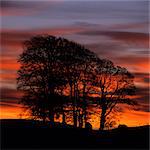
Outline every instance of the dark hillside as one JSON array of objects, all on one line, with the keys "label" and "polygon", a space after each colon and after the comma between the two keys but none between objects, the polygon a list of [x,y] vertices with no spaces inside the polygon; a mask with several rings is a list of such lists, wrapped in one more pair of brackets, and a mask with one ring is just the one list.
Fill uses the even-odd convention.
[{"label": "dark hillside", "polygon": [[148,149],[149,141],[149,126],[136,127],[132,128],[119,128],[108,131],[102,131],[104,132],[96,131],[94,130],[90,131],[86,129],[74,128],[71,126],[58,123],[51,125],[45,125],[39,122],[30,120],[1,120],[1,128],[2,148],[57,148],[116,148],[123,148]]}]

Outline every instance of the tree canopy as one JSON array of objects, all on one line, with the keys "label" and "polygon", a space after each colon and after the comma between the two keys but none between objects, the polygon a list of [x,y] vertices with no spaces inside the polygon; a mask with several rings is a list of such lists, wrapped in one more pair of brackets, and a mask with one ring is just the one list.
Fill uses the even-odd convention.
[{"label": "tree canopy", "polygon": [[[101,108],[100,121],[100,127],[103,131],[106,121],[106,116],[110,114],[117,103],[126,103],[130,105],[136,104],[132,99],[128,96],[134,94],[135,88],[133,81],[134,78],[133,75],[124,68],[115,65],[110,61],[105,59],[101,59],[94,53],[87,49],[81,45],[63,38],[46,35],[39,35],[32,38],[24,43],[24,48],[23,52],[20,56],[18,62],[22,65],[18,71],[18,76],[17,80],[18,84],[18,89],[24,91],[24,95],[22,98],[21,103],[28,107],[31,113],[34,118],[39,118],[44,120],[44,121],[48,120],[54,123],[54,116],[57,114],[63,116],[63,122],[66,123],[66,116],[68,108],[70,108],[71,115],[73,119],[74,126],[84,127],[87,122],[88,105],[96,103]],[[92,96],[91,91],[94,91],[97,95],[96,101],[92,99],[95,99]]]}]

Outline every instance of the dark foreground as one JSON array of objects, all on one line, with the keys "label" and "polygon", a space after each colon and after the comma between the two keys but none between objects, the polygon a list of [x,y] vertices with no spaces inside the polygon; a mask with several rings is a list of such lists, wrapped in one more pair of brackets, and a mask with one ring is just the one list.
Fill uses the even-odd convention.
[{"label": "dark foreground", "polygon": [[136,127],[132,128],[121,128],[115,129],[108,131],[103,131],[103,132],[85,129],[80,129],[78,128],[76,129],[72,127],[67,125],[67,126],[60,124],[55,124],[51,127],[31,121],[21,120],[1,120],[1,146],[3,149],[6,148],[19,148],[17,149],[26,148],[42,148],[40,149],[47,148],[100,148],[104,149],[105,148],[109,149],[111,148],[115,149],[118,148],[118,149],[122,148],[127,149],[127,148],[132,149],[149,149],[149,126]]}]

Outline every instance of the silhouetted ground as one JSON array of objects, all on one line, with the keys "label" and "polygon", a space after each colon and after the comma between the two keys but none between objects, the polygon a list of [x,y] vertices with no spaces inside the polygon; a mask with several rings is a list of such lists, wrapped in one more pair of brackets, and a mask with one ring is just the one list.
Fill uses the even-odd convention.
[{"label": "silhouetted ground", "polygon": [[149,128],[150,126],[145,126],[129,128],[119,128],[108,131],[104,131],[102,132],[94,130],[88,131],[90,130],[84,129],[74,128],[71,126],[67,125],[63,125],[59,123],[56,123],[52,125],[43,125],[43,124],[36,121],[18,120],[9,120],[4,119],[6,120],[1,120],[1,144],[2,148],[19,148],[17,149],[26,148],[104,148],[112,148],[114,149],[119,148],[124,148],[145,149],[149,149]]}]

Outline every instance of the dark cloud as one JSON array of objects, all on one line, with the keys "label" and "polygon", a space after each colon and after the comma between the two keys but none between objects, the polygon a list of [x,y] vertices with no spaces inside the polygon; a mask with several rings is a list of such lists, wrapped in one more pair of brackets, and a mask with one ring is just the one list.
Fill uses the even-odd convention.
[{"label": "dark cloud", "polygon": [[[33,34],[28,31],[23,31],[25,32],[21,31],[6,30],[2,30],[1,34],[1,38],[2,46],[3,48],[4,46],[14,48],[12,47],[20,46],[24,43],[23,42],[32,36],[32,35]],[[2,53],[4,53],[7,51],[2,51]]]},{"label": "dark cloud", "polygon": [[134,106],[133,109],[137,111],[150,112],[149,103],[144,104],[146,103],[142,103],[137,100],[135,101],[138,101],[138,106]]},{"label": "dark cloud", "polygon": [[129,32],[113,31],[104,31],[94,30],[90,30],[92,31],[87,31],[78,33],[78,34],[92,36],[107,36],[119,41],[125,42],[127,44],[132,45],[137,47],[139,46],[145,48],[147,48],[148,50],[149,44],[149,34],[143,33]]},{"label": "dark cloud", "polygon": [[[147,17],[147,21],[143,21],[145,20],[131,23],[116,23],[116,24],[112,26],[111,25],[109,29],[113,30],[111,31],[115,31],[130,32],[134,32],[143,33],[147,33],[148,35],[149,31],[149,26],[148,19]],[[144,13],[147,14],[149,13]]]},{"label": "dark cloud", "polygon": [[9,107],[16,108],[16,107],[20,107],[22,106],[15,103],[17,102],[13,103],[11,102],[7,102],[3,103],[5,102],[0,102],[0,106],[3,107],[7,107],[5,108]]},{"label": "dark cloud", "polygon": [[149,73],[145,73],[139,72],[141,73],[134,73],[134,74],[136,78],[140,78],[144,79],[145,84],[146,83],[149,83],[149,76],[150,74]]},{"label": "dark cloud", "polygon": [[136,89],[136,93],[135,93],[137,97],[132,99],[134,99],[134,100],[138,102],[138,104],[135,108],[135,110],[139,111],[150,112],[149,103],[149,95],[150,95],[149,91],[149,87],[138,87],[137,85]]},{"label": "dark cloud", "polygon": [[[149,60],[147,53],[149,53],[148,50],[149,49],[145,49],[137,47],[137,48],[135,47],[133,48],[118,41],[116,42],[112,41],[108,39],[109,40],[105,39],[107,40],[101,41],[98,43],[96,43],[86,44],[85,47],[93,51],[101,58],[106,58],[111,60],[117,65],[126,67],[129,71],[134,72],[148,72],[148,69],[146,69],[150,66],[148,66]],[[144,79],[147,80],[148,82],[148,79]]]},{"label": "dark cloud", "polygon": [[149,60],[148,56],[146,56],[140,55],[142,56],[138,55],[132,55],[134,54],[130,55],[128,54],[124,56],[117,57],[117,60],[119,60],[123,62],[125,62],[129,64],[134,64],[136,66],[135,62],[136,63],[141,62],[143,63],[147,63],[148,65]]},{"label": "dark cloud", "polygon": [[1,3],[1,8],[23,8],[21,7],[26,8],[31,8],[33,5],[34,3],[36,5],[35,1],[33,4],[33,2],[21,1],[12,1],[8,0],[10,1],[4,0],[2,0]]},{"label": "dark cloud", "polygon": [[99,28],[104,28],[106,26],[102,25],[101,25],[97,23],[98,24],[94,23],[91,23],[83,21],[78,21],[73,24],[76,26],[77,26],[85,28],[96,28],[94,27]]},{"label": "dark cloud", "polygon": [[110,41],[109,42],[105,41],[106,42],[102,42],[90,44],[86,44],[85,46],[89,49],[93,51],[97,54],[100,56],[98,57],[109,57],[111,60],[112,56],[114,56],[119,55],[117,54],[122,52],[127,48],[119,43],[120,42],[114,43]]},{"label": "dark cloud", "polygon": [[2,52],[1,50],[2,55],[6,55],[6,53],[8,57],[9,53],[10,53],[12,57],[13,53],[17,56],[18,55],[22,52],[23,46],[24,41],[29,40],[31,37],[42,34],[47,34],[52,35],[59,36],[75,33],[80,31],[83,30],[78,27],[74,26],[68,26],[66,27],[47,28],[43,28],[30,30],[13,30],[3,29],[1,32],[1,40]]},{"label": "dark cloud", "polygon": [[140,98],[136,98],[137,100],[148,103],[149,101],[149,88],[147,87],[148,88],[144,87],[143,88],[141,87],[137,87],[136,91],[136,95],[140,96],[138,97]]},{"label": "dark cloud", "polygon": [[1,100],[1,101],[8,102],[15,102],[15,103],[19,101],[21,98],[23,93],[19,91],[18,91],[15,89],[6,88],[2,88],[0,89],[1,93],[1,98],[0,96]]},{"label": "dark cloud", "polygon": [[35,0],[27,1],[23,0],[19,1],[15,0],[2,0],[1,3],[1,15],[4,16],[12,16],[31,15],[45,9],[45,8],[50,7],[52,3],[55,3],[52,1],[33,1]]}]

